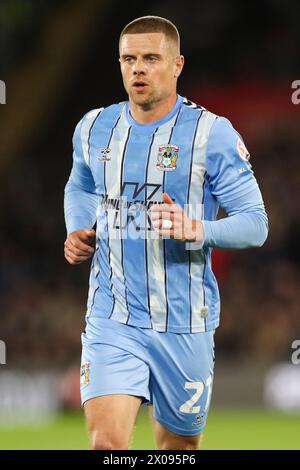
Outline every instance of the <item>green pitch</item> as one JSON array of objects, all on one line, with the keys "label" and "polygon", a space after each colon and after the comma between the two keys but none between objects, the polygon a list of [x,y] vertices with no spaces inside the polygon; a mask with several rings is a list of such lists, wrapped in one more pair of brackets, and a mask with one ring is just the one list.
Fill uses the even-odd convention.
[{"label": "green pitch", "polygon": [[[300,416],[288,415],[260,410],[220,410],[216,409],[211,411],[204,436],[202,448],[207,449],[300,449],[299,431],[300,427]],[[44,426],[8,428],[0,427],[0,449],[89,449],[82,413],[76,413],[62,414],[50,424]],[[132,449],[155,449],[151,426],[147,412],[142,409],[139,416],[134,436]]]}]

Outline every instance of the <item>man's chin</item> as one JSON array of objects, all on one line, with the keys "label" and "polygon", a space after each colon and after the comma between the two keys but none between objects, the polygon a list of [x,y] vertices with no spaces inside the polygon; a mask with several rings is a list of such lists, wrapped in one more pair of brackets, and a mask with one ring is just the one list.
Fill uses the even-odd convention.
[{"label": "man's chin", "polygon": [[135,105],[140,106],[146,110],[147,109],[151,109],[154,104],[155,100],[154,102],[153,97],[142,95],[133,95],[135,96],[131,96],[131,98]]}]

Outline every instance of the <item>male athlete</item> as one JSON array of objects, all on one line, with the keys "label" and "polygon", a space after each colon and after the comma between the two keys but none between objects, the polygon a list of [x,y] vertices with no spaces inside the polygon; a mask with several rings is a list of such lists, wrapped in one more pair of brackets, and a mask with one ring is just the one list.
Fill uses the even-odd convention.
[{"label": "male athlete", "polygon": [[[212,391],[214,356],[214,332],[219,323],[220,303],[217,284],[211,268],[211,248],[238,249],[261,246],[267,237],[268,227],[263,201],[249,162],[249,154],[240,136],[225,118],[219,117],[176,93],[176,85],[185,61],[180,52],[179,35],[175,26],[164,18],[148,16],[131,21],[121,33],[119,45],[121,72],[129,101],[90,111],[81,120],[75,129],[74,140],[73,168],[65,190],[65,215],[68,235],[65,244],[65,256],[70,264],[77,265],[93,256],[85,331],[82,335],[81,394],[93,449],[128,449],[138,411],[142,402],[153,405],[153,420],[158,449],[199,449],[201,433],[205,425]],[[215,221],[219,206],[224,208],[228,217]]]}]

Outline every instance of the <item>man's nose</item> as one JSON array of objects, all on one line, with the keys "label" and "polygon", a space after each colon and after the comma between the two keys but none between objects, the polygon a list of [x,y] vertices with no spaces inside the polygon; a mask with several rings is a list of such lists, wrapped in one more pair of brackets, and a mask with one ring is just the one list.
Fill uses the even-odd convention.
[{"label": "man's nose", "polygon": [[141,60],[136,60],[135,65],[134,63],[133,71],[135,75],[144,74],[145,72],[145,65],[143,61]]}]

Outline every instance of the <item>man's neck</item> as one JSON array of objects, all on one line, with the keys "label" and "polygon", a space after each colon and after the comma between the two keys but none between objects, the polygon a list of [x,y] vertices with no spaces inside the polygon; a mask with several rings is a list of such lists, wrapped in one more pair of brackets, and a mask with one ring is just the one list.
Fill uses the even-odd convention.
[{"label": "man's neck", "polygon": [[171,112],[175,105],[177,100],[177,94],[175,93],[165,100],[154,105],[153,108],[148,109],[132,102],[129,97],[130,109],[131,115],[136,122],[140,124],[149,124],[153,122],[161,120],[164,117]]}]

